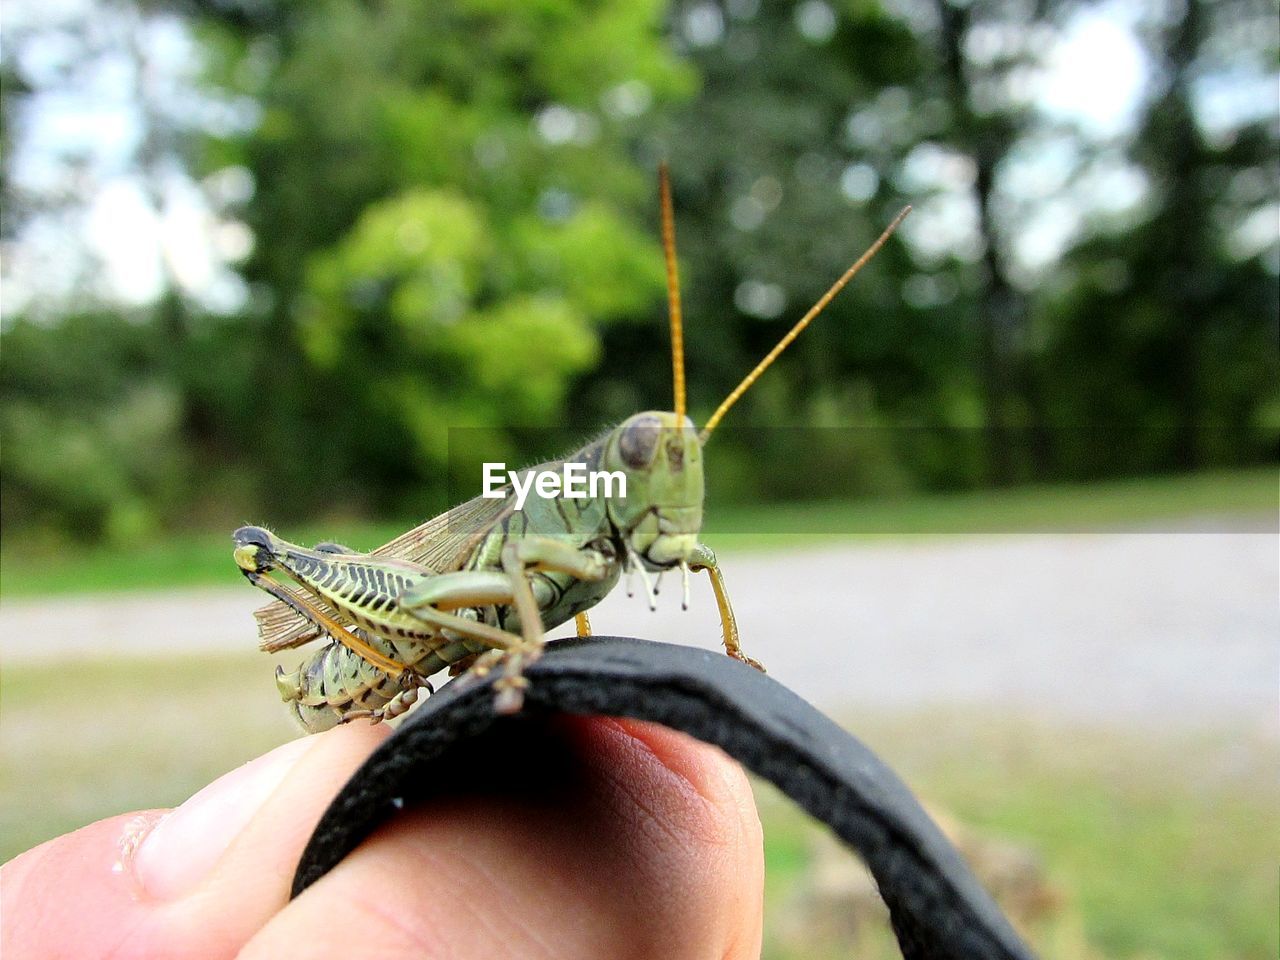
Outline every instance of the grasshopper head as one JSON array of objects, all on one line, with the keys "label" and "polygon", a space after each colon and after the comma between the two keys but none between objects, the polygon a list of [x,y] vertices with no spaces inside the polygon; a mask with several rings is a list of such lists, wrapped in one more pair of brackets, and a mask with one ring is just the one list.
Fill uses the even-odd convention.
[{"label": "grasshopper head", "polygon": [[660,165],[660,184],[663,246],[665,254],[672,350],[674,412],[650,411],[632,416],[607,436],[601,459],[607,471],[625,471],[627,496],[607,499],[609,519],[629,547],[652,569],[665,569],[691,559],[701,526],[704,483],[701,449],[723,416],[876,252],[910,210],[905,207],[876,241],[866,250],[721,403],[699,433],[686,415],[683,327],[679,290],[672,195],[666,163]]},{"label": "grasshopper head", "polygon": [[633,415],[608,436],[603,454],[604,469],[623,471],[627,476],[626,496],[608,499],[609,517],[631,548],[652,568],[666,569],[688,559],[696,545],[701,526],[704,485],[701,445],[692,421],[673,412],[651,411]]},{"label": "grasshopper head", "polygon": [[232,536],[235,543],[234,560],[241,569],[249,573],[260,574],[272,568],[275,563],[275,543],[272,534],[263,528],[254,526],[245,526],[236,530]]}]

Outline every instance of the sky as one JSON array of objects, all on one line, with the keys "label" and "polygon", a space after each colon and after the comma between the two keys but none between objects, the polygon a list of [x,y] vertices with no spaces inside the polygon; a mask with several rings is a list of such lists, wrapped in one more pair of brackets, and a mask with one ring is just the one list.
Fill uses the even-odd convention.
[{"label": "sky", "polygon": [[[253,102],[220,101],[195,89],[198,50],[180,20],[170,17],[141,18],[127,7],[84,0],[8,0],[0,10],[5,57],[16,57],[41,89],[20,121],[11,167],[15,182],[37,194],[78,196],[81,203],[33,218],[18,238],[0,248],[0,312],[9,316],[34,306],[63,304],[79,291],[120,306],[145,305],[173,283],[214,311],[234,311],[246,294],[233,268],[252,251],[253,235],[234,215],[254,188],[246,171],[230,169],[198,183],[159,149],[146,179],[136,174],[149,112],[193,126],[225,131],[250,128],[258,118]],[[1111,0],[1078,12],[1044,54],[1042,68],[1025,77],[1024,95],[1047,121],[1073,124],[1089,138],[1117,141],[1131,128],[1151,73],[1134,33],[1135,3]],[[1037,270],[1051,263],[1079,232],[1090,212],[1117,213],[1140,202],[1143,180],[1117,156],[1109,168],[1105,158],[1084,182],[1066,186],[1079,157],[1075,137],[1047,135],[1013,158],[1006,173],[1009,190],[1030,201],[1031,213],[1017,231],[1016,267],[1033,283]],[[907,162],[907,186],[936,192],[904,232],[924,263],[977,245],[976,211],[968,194],[973,172],[964,159],[926,143]],[[1211,115],[1227,125],[1272,107],[1272,77],[1222,77],[1203,93]],[[811,39],[829,37],[834,15],[823,0],[806,0],[797,6],[795,27]],[[693,44],[717,41],[717,7],[693,7],[683,27]],[[840,181],[846,197],[855,202],[875,189],[874,170],[852,163]],[[974,61],[998,56],[1009,37],[974,33],[965,52]],[[1252,229],[1261,237],[1241,242],[1269,242],[1271,223],[1266,218]]]},{"label": "sky", "polygon": [[233,213],[253,193],[246,172],[229,170],[198,183],[161,147],[146,179],[136,175],[150,111],[189,127],[226,131],[249,126],[258,119],[252,103],[221,102],[196,89],[197,48],[181,21],[173,17],[140,18],[126,7],[81,0],[8,0],[2,9],[5,56],[15,56],[40,90],[21,119],[10,167],[14,182],[38,195],[73,196],[82,201],[52,216],[37,215],[17,242],[5,243],[0,264],[0,305],[7,314],[44,299],[57,301],[83,288],[105,300],[126,306],[150,304],[173,281],[214,310],[232,310],[243,301],[244,290],[232,267],[252,251],[253,236]]}]

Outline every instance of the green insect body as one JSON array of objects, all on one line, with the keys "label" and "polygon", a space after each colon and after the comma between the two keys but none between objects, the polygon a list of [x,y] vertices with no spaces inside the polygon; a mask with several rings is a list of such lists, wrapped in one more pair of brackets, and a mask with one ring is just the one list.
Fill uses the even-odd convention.
[{"label": "green insect body", "polygon": [[[596,605],[616,584],[624,568],[650,573],[673,569],[718,571],[714,554],[698,541],[704,491],[701,446],[691,421],[668,412],[640,413],[565,460],[625,474],[627,495],[607,498],[533,497],[517,512],[509,489],[502,500],[474,500],[367,556],[330,545],[309,549],[285,541],[256,526],[236,531],[236,559],[246,576],[313,627],[333,638],[295,673],[276,675],[282,694],[306,729],[314,731],[360,715],[380,720],[406,710],[431,675],[446,667],[466,665],[489,650],[522,655],[524,662],[536,655],[542,634]],[[314,636],[281,631],[292,626],[273,604],[261,612],[264,646],[274,651]],[[265,576],[277,569],[296,582],[305,593],[290,591]],[[519,601],[525,584],[536,613],[530,630]],[[452,570],[429,564],[446,551],[460,559]],[[507,702],[518,707],[519,674],[511,674]],[[725,638],[730,652],[741,657],[735,630]],[[421,562],[377,555],[388,550],[421,558]],[[565,461],[538,465],[533,471],[553,469]],[[459,539],[474,545],[459,549]]]},{"label": "green insect body", "polygon": [[[325,636],[328,641],[293,673],[277,670],[279,692],[305,730],[316,732],[361,716],[376,721],[403,714],[437,671],[485,673],[498,668],[496,710],[518,712],[528,683],[522,671],[542,652],[545,631],[576,618],[579,636],[590,632],[585,613],[612,590],[624,572],[639,574],[653,607],[657,589],[649,575],[679,569],[687,608],[690,572],[708,572],[721,618],[726,653],[763,670],[741,650],[738,629],[714,552],[700,542],[704,496],[703,445],[723,415],[887,239],[907,212],[903,212],[725,400],[699,433],[685,414],[682,334],[669,184],[664,166],[661,179],[663,225],[671,319],[676,410],[638,413],[565,459],[531,468],[531,472],[556,471],[567,462],[625,476],[625,486],[615,495],[580,498],[563,493],[520,500],[511,485],[497,498],[478,497],[422,524],[366,555],[330,543],[304,549],[255,526],[235,531],[235,559],[245,576],[276,599],[257,613],[262,650],[275,653]],[[284,573],[297,587],[275,581],[272,572]]]},{"label": "green insect body", "polygon": [[404,712],[416,702],[420,686],[430,687],[417,672],[404,672],[397,678],[370,663],[337,641],[330,641],[291,674],[277,668],[277,685],[282,698],[296,721],[308,732],[321,732],[344,720],[366,717],[372,720],[392,719]]}]

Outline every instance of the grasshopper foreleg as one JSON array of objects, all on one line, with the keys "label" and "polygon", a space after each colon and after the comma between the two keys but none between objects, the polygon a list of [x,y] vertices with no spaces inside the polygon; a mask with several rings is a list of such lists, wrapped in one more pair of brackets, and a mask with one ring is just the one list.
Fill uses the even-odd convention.
[{"label": "grasshopper foreleg", "polygon": [[[471,670],[480,677],[502,658],[512,655],[526,643],[520,635],[448,611],[459,608],[492,605],[509,605],[516,602],[512,579],[508,575],[494,571],[460,571],[431,577],[397,598],[399,607],[430,626],[482,642],[492,649],[473,660]],[[504,700],[500,691],[497,707],[502,712],[509,712],[509,698]]]},{"label": "grasshopper foreleg", "polygon": [[[523,704],[524,668],[540,655],[544,641],[541,608],[531,577],[538,571],[561,572],[583,580],[601,580],[608,576],[611,562],[598,551],[580,548],[553,538],[530,536],[511,541],[501,550],[502,571],[464,571],[442,574],[424,580],[397,600],[400,607],[426,623],[484,643],[493,649],[478,658],[471,669],[480,676],[502,663],[505,672],[496,685],[498,711],[504,713],[516,713]],[[520,635],[448,612],[454,608],[495,605],[513,607],[520,624]]]},{"label": "grasshopper foreleg", "polygon": [[715,553],[706,545],[698,544],[688,562],[688,568],[694,572],[706,571],[709,576],[721,618],[723,644],[728,655],[765,673],[765,669],[760,662],[746,655],[741,648],[740,637],[736,621],[727,593]]},{"label": "grasshopper foreleg", "polygon": [[517,713],[523,704],[523,691],[529,684],[523,674],[524,668],[541,656],[545,641],[541,613],[531,584],[531,574],[540,571],[566,573],[578,580],[597,581],[605,579],[610,571],[610,560],[594,549],[584,549],[554,538],[534,536],[527,536],[507,543],[502,552],[502,564],[510,579],[516,610],[520,618],[523,642],[503,658],[504,674],[495,684],[497,694],[496,709],[501,713]]}]

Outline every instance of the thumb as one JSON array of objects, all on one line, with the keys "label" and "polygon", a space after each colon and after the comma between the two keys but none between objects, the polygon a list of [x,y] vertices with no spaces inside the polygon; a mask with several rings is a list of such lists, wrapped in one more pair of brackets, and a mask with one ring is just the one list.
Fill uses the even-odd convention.
[{"label": "thumb", "polygon": [[321,812],[348,777],[388,733],[384,727],[358,724],[290,742],[220,778],[174,810],[145,811],[104,820],[36,847],[0,868],[0,897],[6,919],[0,931],[0,954],[8,960],[35,958],[184,958],[206,960],[232,957],[287,901],[294,867]]},{"label": "thumb", "polygon": [[719,750],[658,726],[613,717],[527,716],[474,751],[459,751],[416,784],[414,803],[390,820],[274,917],[247,945],[239,960],[264,960],[299,955],[343,960],[377,953],[389,957],[526,958],[759,958],[764,867],[760,824],[750,786],[742,769]]}]

